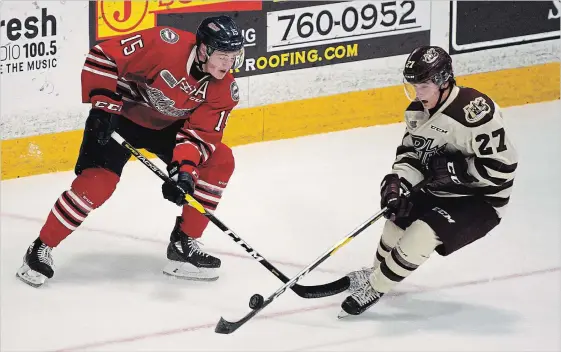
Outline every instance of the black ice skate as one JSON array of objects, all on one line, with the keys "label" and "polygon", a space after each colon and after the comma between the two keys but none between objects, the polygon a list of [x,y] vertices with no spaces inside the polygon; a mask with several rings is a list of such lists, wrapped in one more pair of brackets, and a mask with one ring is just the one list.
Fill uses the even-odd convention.
[{"label": "black ice skate", "polygon": [[373,305],[379,301],[383,294],[375,290],[372,286],[369,279],[368,269],[357,272],[352,272],[357,274],[356,278],[361,280],[355,284],[357,288],[353,293],[344,300],[341,306],[342,310],[337,317],[342,318],[351,315],[359,315],[368,309]]},{"label": "black ice skate", "polygon": [[19,279],[31,286],[36,287],[42,286],[46,281],[48,279],[52,278],[54,274],[54,267],[53,260],[51,256],[51,252],[52,248],[43,243],[38,237],[29,247],[23,259],[24,263],[17,272],[16,275]]},{"label": "black ice skate", "polygon": [[170,243],[167,248],[167,257],[170,261],[163,270],[164,274],[184,279],[207,281],[213,281],[218,279],[218,275],[215,270],[221,267],[221,260],[202,251],[199,246],[196,240],[183,233],[180,228],[182,221],[182,217],[177,217],[176,223],[170,237]]}]

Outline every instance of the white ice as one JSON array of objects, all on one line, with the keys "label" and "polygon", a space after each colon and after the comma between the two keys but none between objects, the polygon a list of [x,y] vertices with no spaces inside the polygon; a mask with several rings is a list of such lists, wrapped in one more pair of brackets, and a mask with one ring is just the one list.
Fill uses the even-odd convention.
[{"label": "white ice", "polygon": [[[362,316],[339,321],[336,317],[345,295],[313,300],[302,299],[289,290],[232,335],[218,335],[213,330],[221,315],[232,321],[248,313],[248,300],[253,293],[270,294],[283,284],[211,223],[203,238],[204,248],[224,260],[219,281],[207,283],[169,279],[162,274],[169,235],[179,209],[160,196],[160,180],[137,161],[127,164],[121,182],[113,197],[87,219],[83,226],[53,251],[56,267],[55,277],[39,290],[24,284],[14,277],[27,247],[36,237],[56,198],[68,187],[74,175],[70,171],[1,182],[1,351],[200,351],[205,350],[254,351],[557,351],[561,350],[561,256],[560,215],[561,131],[560,101],[505,109],[510,133],[520,152],[519,168],[508,211],[502,223],[486,237],[448,257],[434,256],[396,288],[395,295],[387,296]],[[288,276],[292,276],[379,209],[378,183],[390,167],[403,132],[403,123],[236,147],[237,168],[216,215]],[[348,272],[371,264],[383,221],[378,221],[305,278],[301,284],[318,284],[336,279]]]}]

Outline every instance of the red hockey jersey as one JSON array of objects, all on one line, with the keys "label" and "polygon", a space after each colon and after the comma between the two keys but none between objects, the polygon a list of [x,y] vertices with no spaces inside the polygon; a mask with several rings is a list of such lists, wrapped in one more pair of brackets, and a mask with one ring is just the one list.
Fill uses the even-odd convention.
[{"label": "red hockey jersey", "polygon": [[196,55],[195,37],[193,33],[165,27],[156,27],[128,35],[108,40],[92,47],[88,54],[82,72],[82,102],[90,103],[90,92],[94,89],[104,88],[120,94],[123,99],[122,115],[136,123],[147,128],[158,130],[165,128],[178,120],[186,120],[177,136],[173,159],[179,162],[186,160],[198,164],[207,160],[221,140],[229,113],[237,105],[239,98],[239,90],[233,76],[229,73],[220,81],[207,74],[197,79],[190,74]]}]

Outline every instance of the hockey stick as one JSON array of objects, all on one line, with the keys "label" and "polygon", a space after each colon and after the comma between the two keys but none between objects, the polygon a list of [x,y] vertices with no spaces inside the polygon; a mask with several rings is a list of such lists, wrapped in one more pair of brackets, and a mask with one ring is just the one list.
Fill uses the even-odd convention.
[{"label": "hockey stick", "polygon": [[[260,254],[211,213],[207,211],[197,200],[187,193],[185,197],[188,204],[206,217],[215,225],[244,249],[250,255],[284,283],[289,283],[290,279],[268,261]],[[346,276],[335,281],[326,284],[311,286],[304,286],[293,283],[289,286],[297,295],[303,298],[320,298],[334,295],[343,292],[350,286],[350,279]],[[139,160],[161,179],[166,182],[171,180],[167,174],[154,164],[116,132],[113,132],[111,137],[122,146],[128,150]]]},{"label": "hockey stick", "polygon": [[[287,282],[265,300],[258,294],[254,294],[250,300],[250,306],[253,310],[237,321],[233,322],[228,321],[221,317],[215,328],[215,333],[226,334],[231,334],[270,304],[278,297],[285,292],[287,288],[290,288],[306,275],[323,262],[367,228],[381,218],[389,208],[385,207],[379,211],[326,251],[313,262],[303,269],[295,276]],[[414,192],[418,191],[428,183],[430,179],[425,179],[412,188],[410,192],[405,193],[405,196],[408,196]],[[348,277],[344,276],[341,280]]]}]

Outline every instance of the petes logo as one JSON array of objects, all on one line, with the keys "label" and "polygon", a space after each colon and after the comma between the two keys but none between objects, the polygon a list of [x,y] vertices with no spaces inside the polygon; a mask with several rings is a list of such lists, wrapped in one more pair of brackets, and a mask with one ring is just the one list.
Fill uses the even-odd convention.
[{"label": "petes logo", "polygon": [[165,28],[160,31],[160,33],[161,39],[165,42],[170,43],[168,44],[173,44],[177,43],[179,39],[179,35],[172,30],[168,28]]},{"label": "petes logo", "polygon": [[436,155],[443,155],[446,144],[439,146],[440,145],[433,146],[434,138],[427,138],[420,136],[415,135],[411,135],[413,141],[413,145],[417,153],[419,159],[423,165],[426,165],[431,158]]},{"label": "petes logo", "polygon": [[477,98],[464,107],[463,109],[465,113],[465,118],[467,122],[474,123],[480,120],[484,117],[491,112],[491,108],[483,97],[477,97]]},{"label": "petes logo", "polygon": [[433,48],[430,48],[423,56],[422,60],[426,63],[428,63],[429,64],[434,62],[439,56],[438,52]]}]

